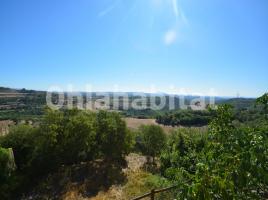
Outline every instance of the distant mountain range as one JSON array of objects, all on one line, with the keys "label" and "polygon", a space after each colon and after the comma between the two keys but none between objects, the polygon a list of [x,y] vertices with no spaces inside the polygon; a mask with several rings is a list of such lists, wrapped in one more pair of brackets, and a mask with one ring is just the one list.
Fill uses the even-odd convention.
[{"label": "distant mountain range", "polygon": [[[17,89],[4,87],[0,87],[0,120],[3,119],[32,118],[39,117],[43,112],[44,108],[46,105],[46,98],[47,92],[43,91],[39,91],[24,89]],[[79,93],[76,92],[68,94],[78,95],[85,100],[89,95],[93,101],[95,101],[104,97],[110,97],[112,98],[119,97],[118,103],[120,104],[118,109],[122,111],[122,103],[123,95],[127,94],[129,99],[129,103],[132,103],[136,99],[141,97],[139,96],[144,96],[148,99],[150,96],[159,97],[164,97],[168,101],[174,97],[175,109],[179,109],[181,98],[181,96],[188,106],[192,100],[198,98],[198,96],[193,96],[189,95],[185,96],[181,95],[171,95],[163,93],[158,93],[152,94],[148,93],[126,92],[127,93],[117,92],[100,92],[102,93],[95,92],[89,93],[83,92]],[[219,97],[215,97],[215,104],[230,104],[237,109],[243,109],[248,108],[254,105],[255,99],[253,98],[237,98]],[[142,116],[147,116],[148,112],[151,115],[155,115],[155,113],[149,109],[144,109],[144,111],[132,111],[134,109],[130,109],[133,117],[140,116],[140,113],[142,112]],[[53,93],[52,98],[52,102],[57,102],[58,96]],[[206,103],[209,103],[210,97],[204,97]],[[166,105],[161,111],[168,111],[169,108]],[[68,92],[64,92],[65,99],[67,99]],[[78,103],[74,98],[74,104]],[[113,107],[113,103],[107,106]],[[64,102],[65,106],[68,103]],[[130,111],[123,111],[126,112],[130,112]]]}]

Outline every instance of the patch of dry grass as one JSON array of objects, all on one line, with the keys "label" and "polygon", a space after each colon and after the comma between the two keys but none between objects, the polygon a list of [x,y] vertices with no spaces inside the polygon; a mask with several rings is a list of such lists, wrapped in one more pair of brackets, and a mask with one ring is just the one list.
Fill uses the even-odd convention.
[{"label": "patch of dry grass", "polygon": [[177,127],[167,126],[161,125],[157,123],[155,119],[145,119],[129,118],[124,118],[126,122],[128,128],[135,130],[139,129],[140,126],[145,125],[158,125],[162,127],[166,133],[168,133],[175,129]]},{"label": "patch of dry grass", "polygon": [[128,162],[128,168],[124,169],[123,171],[127,177],[127,182],[123,185],[114,185],[110,187],[108,191],[100,191],[97,196],[89,198],[83,197],[81,195],[78,188],[74,189],[70,189],[67,193],[63,195],[63,200],[112,200],[110,199],[119,200],[127,200],[145,193],[153,189],[153,185],[147,184],[146,180],[152,176],[154,176],[148,172],[143,171],[142,168],[146,161],[146,157],[135,154],[131,154],[126,158]]}]

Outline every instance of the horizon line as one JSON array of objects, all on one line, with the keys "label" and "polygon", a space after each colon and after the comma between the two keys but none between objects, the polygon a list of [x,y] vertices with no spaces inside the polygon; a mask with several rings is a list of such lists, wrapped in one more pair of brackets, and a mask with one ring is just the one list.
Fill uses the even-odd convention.
[{"label": "horizon line", "polygon": [[[143,94],[160,94],[166,96],[183,96],[202,97],[214,97],[219,98],[238,99],[240,98],[245,99],[255,99],[259,97],[260,96],[240,96],[222,95],[214,95],[216,96],[210,95],[198,95],[195,93],[184,94],[180,93],[173,94],[166,92],[154,92],[136,91],[115,91],[115,92],[104,90],[106,91],[86,91],[80,90],[82,91],[76,90],[72,91],[54,91],[52,92],[75,93],[122,93]],[[32,91],[43,92],[51,92],[47,90],[37,89],[30,89],[22,87],[23,88],[15,88],[17,87],[12,88],[7,86],[0,86],[0,87],[10,89],[19,90],[23,90],[23,89]],[[0,93],[0,94],[4,94],[5,93]],[[25,94],[27,94],[26,92]]]}]

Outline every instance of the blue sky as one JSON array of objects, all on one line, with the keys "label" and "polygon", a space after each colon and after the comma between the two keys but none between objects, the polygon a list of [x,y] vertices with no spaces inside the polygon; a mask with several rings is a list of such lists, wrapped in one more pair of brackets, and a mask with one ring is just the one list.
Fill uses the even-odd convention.
[{"label": "blue sky", "polygon": [[268,0],[263,0],[22,0],[1,0],[0,5],[0,66],[1,74],[0,85],[18,88],[25,88],[46,90],[53,85],[58,85],[65,91],[68,84],[72,84],[75,90],[85,90],[85,84],[91,84],[93,89],[97,91],[113,91],[116,86],[119,91],[152,91],[174,93],[176,87],[176,93],[199,93],[206,94],[212,89],[220,96],[234,96],[238,93],[242,96],[258,96],[268,90]]}]

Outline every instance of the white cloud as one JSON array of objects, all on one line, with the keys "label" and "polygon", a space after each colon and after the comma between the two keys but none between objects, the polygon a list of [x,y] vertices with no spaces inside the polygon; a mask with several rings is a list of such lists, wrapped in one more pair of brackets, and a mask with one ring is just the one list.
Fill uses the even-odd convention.
[{"label": "white cloud", "polygon": [[165,33],[164,38],[164,44],[168,46],[174,44],[176,42],[177,36],[177,31],[172,29],[170,30],[169,30]]}]

